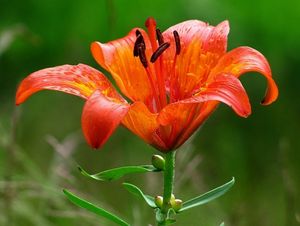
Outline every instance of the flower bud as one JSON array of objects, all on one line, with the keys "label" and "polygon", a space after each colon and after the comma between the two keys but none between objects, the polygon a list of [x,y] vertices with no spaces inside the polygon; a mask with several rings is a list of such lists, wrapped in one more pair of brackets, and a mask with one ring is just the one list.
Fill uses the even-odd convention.
[{"label": "flower bud", "polygon": [[178,199],[175,199],[173,203],[172,201],[172,207],[176,213],[177,212],[182,208],[182,200]]},{"label": "flower bud", "polygon": [[163,203],[163,197],[161,196],[156,196],[154,201],[155,201],[156,206],[160,208],[162,207]]},{"label": "flower bud", "polygon": [[172,204],[175,200],[175,195],[173,194],[171,194],[170,202],[171,206]]},{"label": "flower bud", "polygon": [[158,155],[153,155],[152,158],[152,165],[159,170],[164,170],[165,166],[165,160],[162,156]]},{"label": "flower bud", "polygon": [[175,201],[175,196],[176,195],[172,194],[170,200],[170,204],[172,207]]}]

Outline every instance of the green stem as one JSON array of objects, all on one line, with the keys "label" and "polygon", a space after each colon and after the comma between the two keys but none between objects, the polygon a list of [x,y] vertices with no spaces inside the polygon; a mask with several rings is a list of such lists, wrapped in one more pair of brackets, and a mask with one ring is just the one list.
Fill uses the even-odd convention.
[{"label": "green stem", "polygon": [[166,213],[171,206],[170,207],[170,202],[171,196],[173,192],[173,188],[175,172],[175,156],[176,152],[174,151],[167,153],[165,159],[164,181],[163,200],[163,205],[162,209],[163,213]]},{"label": "green stem", "polygon": [[165,218],[163,222],[158,222],[158,226],[164,226],[166,225],[167,215],[168,211],[171,207],[171,203],[170,202],[173,191],[174,180],[175,174],[175,158],[176,152],[174,151],[170,152],[168,152],[165,157],[165,161],[164,178],[163,200],[161,211]]}]

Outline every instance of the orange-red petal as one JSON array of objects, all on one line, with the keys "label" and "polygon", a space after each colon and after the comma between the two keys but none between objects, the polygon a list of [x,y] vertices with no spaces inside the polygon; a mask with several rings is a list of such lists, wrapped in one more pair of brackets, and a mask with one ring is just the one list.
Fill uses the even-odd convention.
[{"label": "orange-red petal", "polygon": [[189,20],[184,22],[177,24],[169,28],[165,31],[163,33],[164,38],[168,41],[174,43],[173,31],[177,31],[179,35],[180,39],[181,46],[184,48],[188,46],[192,42],[197,39],[202,43],[201,50],[205,52],[209,51],[210,52],[216,52],[222,54],[226,52],[227,46],[227,36],[229,32],[229,25],[228,21],[224,21],[216,26],[211,26],[207,23],[197,20]]},{"label": "orange-red petal", "polygon": [[43,69],[35,72],[31,74],[22,81],[18,88],[16,96],[16,103],[17,105],[22,103],[29,97],[33,94],[41,90],[53,90],[60,91],[78,96],[86,99],[97,89],[101,91],[104,95],[123,101],[123,99],[116,91],[112,85],[106,77],[102,73],[95,69],[87,65],[81,64],[77,65],[65,65],[49,68]]},{"label": "orange-red petal", "polygon": [[128,104],[117,102],[113,99],[104,96],[101,92],[97,90],[91,95],[85,104],[83,109],[82,118],[82,127],[84,135],[89,145],[94,148],[98,148],[102,146],[112,134],[126,114],[129,108]]},{"label": "orange-red petal", "polygon": [[159,114],[157,121],[163,126],[172,125],[172,131],[169,138],[169,148],[173,149],[178,147],[188,139],[192,134],[212,112],[220,101],[230,106],[239,116],[246,117],[251,113],[251,108],[248,97],[241,83],[235,76],[228,74],[221,74],[215,78],[215,81],[211,83],[196,95],[192,97],[167,105]]},{"label": "orange-red petal", "polygon": [[142,64],[138,57],[134,57],[133,53],[134,45],[136,38],[136,31],[137,29],[143,34],[144,40],[146,44],[146,55],[149,61],[151,53],[151,45],[147,35],[141,28],[135,28],[126,36],[120,39],[109,42],[104,44],[99,42],[93,42],[91,46],[91,51],[93,56],[98,63],[109,72],[110,72],[123,94],[125,95],[133,101],[141,101],[146,102],[152,94],[148,76],[145,69]]},{"label": "orange-red petal", "polygon": [[276,100],[278,96],[278,89],[276,84],[272,77],[271,69],[267,60],[261,53],[254,49],[249,47],[239,47],[232,50],[222,57],[215,68],[211,71],[210,78],[211,78],[220,73],[229,73],[237,77],[247,72],[258,72],[265,76],[267,80],[268,84],[265,97],[261,104],[267,105],[270,104]]},{"label": "orange-red petal", "polygon": [[[184,116],[189,114],[187,113],[183,114],[183,112],[191,107],[189,105],[193,104],[202,103],[210,101],[219,101],[224,103],[230,106],[239,116],[246,117],[251,113],[251,108],[247,94],[241,83],[235,76],[228,74],[221,74],[216,77],[214,81],[193,97],[189,98],[167,105],[160,113],[158,117],[159,124],[166,125],[175,122],[177,120],[182,121]],[[201,114],[201,110],[197,113]]]},{"label": "orange-red petal", "polygon": [[222,102],[226,104],[232,108],[238,115],[242,117],[248,117],[251,113],[251,107],[248,96],[243,86],[239,80],[234,76],[230,74],[224,74],[220,74],[215,77],[214,81],[209,84],[201,91],[192,98],[188,100],[184,100],[184,102],[202,101],[204,100],[208,101],[213,100]]},{"label": "orange-red petal", "polygon": [[131,105],[130,109],[127,114],[122,121],[122,124],[126,127],[131,131],[148,143],[153,145],[155,143],[160,143],[160,142],[155,132],[158,129],[159,125],[157,121],[157,114],[153,113],[151,113],[145,104],[141,102],[136,102]]},{"label": "orange-red petal", "polygon": [[[168,84],[170,84],[170,89],[176,89],[178,98],[177,99],[189,97],[194,90],[195,90],[205,82],[211,68],[215,66],[219,58],[226,52],[227,46],[227,36],[229,32],[229,26],[228,21],[224,21],[215,27],[203,22],[195,20],[190,20],[171,27],[163,33],[165,40],[170,42],[171,46],[164,55],[165,66],[168,72],[169,78]],[[181,50],[179,55],[176,58],[176,67],[174,68],[173,63],[175,59],[175,43],[173,33],[175,30],[178,32],[180,39]]]}]

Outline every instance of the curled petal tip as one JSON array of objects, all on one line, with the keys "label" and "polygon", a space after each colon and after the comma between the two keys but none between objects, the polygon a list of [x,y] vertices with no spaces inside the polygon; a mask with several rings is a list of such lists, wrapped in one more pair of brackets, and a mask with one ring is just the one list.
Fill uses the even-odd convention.
[{"label": "curled petal tip", "polygon": [[241,114],[239,115],[244,118],[248,118],[251,114],[251,109],[248,109],[250,110],[246,112],[246,111]]},{"label": "curled petal tip", "polygon": [[219,61],[217,66],[213,70],[212,74],[221,72],[226,73],[230,73],[237,77],[247,72],[257,72],[262,74],[267,80],[267,88],[266,92],[265,97],[261,102],[262,105],[268,105],[272,103],[277,99],[278,95],[278,88],[273,78],[272,77],[272,73],[269,64],[267,60],[261,53],[254,49],[250,47],[243,46],[232,50],[223,56]]},{"label": "curled petal tip", "polygon": [[19,97],[18,93],[17,93],[15,101],[15,105],[18,106],[22,103],[22,102]]},{"label": "curled petal tip", "polygon": [[270,81],[269,83],[269,87],[271,87],[267,89],[267,92],[264,98],[261,102],[261,104],[265,106],[265,105],[269,105],[276,101],[278,97],[279,93],[278,88],[274,81]]}]

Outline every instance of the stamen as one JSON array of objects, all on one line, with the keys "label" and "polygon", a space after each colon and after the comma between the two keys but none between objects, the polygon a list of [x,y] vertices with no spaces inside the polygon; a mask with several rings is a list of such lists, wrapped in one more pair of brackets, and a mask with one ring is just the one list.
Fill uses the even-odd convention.
[{"label": "stamen", "polygon": [[157,60],[160,55],[168,48],[169,48],[170,44],[171,43],[165,42],[167,43],[164,43],[158,47],[158,48],[152,55],[150,61],[153,63]]},{"label": "stamen", "polygon": [[159,45],[162,45],[164,43],[164,39],[162,34],[160,30],[161,29],[156,29],[156,34]]},{"label": "stamen", "polygon": [[138,55],[140,60],[144,67],[145,68],[149,67],[148,66],[148,64],[145,52],[145,47],[143,43],[141,43],[138,48]]},{"label": "stamen", "polygon": [[137,32],[138,31],[140,33],[137,35],[136,43],[135,41],[133,53],[135,57],[139,56],[138,49],[141,45],[145,51],[145,44],[144,39],[140,32],[138,30],[137,29],[136,34]]},{"label": "stamen", "polygon": [[135,42],[133,53],[134,57],[137,57],[139,55],[138,52],[138,46]]},{"label": "stamen", "polygon": [[176,47],[176,54],[179,55],[181,50],[181,47],[179,35],[177,31],[175,31],[177,30],[173,31],[173,33],[175,41]]},{"label": "stamen", "polygon": [[141,35],[141,33],[137,28],[136,33],[136,37],[139,37],[137,36]]}]

